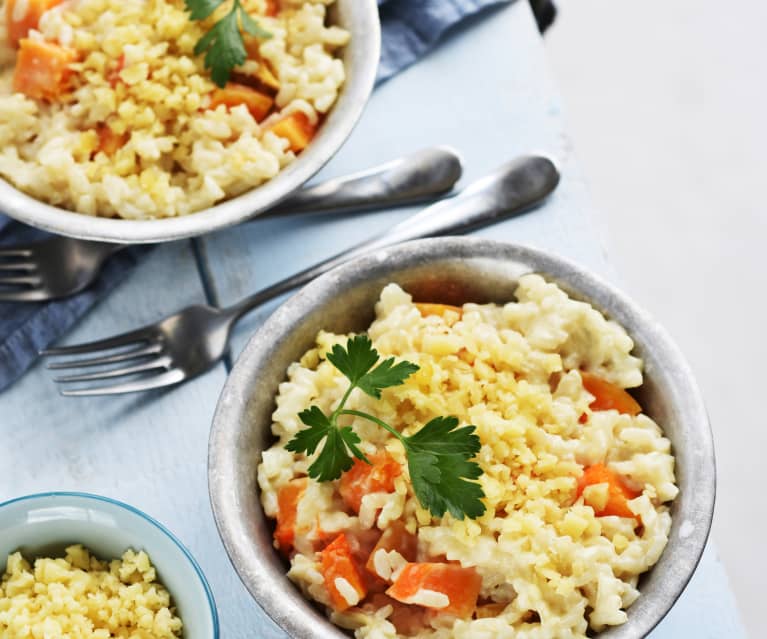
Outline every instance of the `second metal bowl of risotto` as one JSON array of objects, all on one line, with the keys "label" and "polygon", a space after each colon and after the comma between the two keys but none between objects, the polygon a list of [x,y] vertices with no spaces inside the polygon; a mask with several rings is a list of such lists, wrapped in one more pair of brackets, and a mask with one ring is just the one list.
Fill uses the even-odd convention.
[{"label": "second metal bowl of risotto", "polygon": [[62,235],[84,239],[123,243],[150,243],[174,240],[200,235],[244,221],[272,207],[295,191],[320,170],[342,146],[359,120],[374,85],[380,54],[380,26],[376,0],[337,0],[330,18],[331,22],[349,31],[352,38],[341,54],[346,72],[346,79],[336,102],[311,143],[296,160],[271,180],[239,196],[193,214],[159,219],[133,220],[95,217],[74,212],[44,203],[16,189],[0,178],[0,211],[24,223]]},{"label": "second metal bowl of risotto", "polygon": [[275,622],[296,639],[339,639],[350,636],[329,622],[286,577],[286,566],[272,545],[271,525],[260,505],[256,478],[261,452],[272,443],[271,425],[278,385],[285,380],[288,365],[312,347],[319,329],[342,333],[363,331],[374,318],[374,305],[384,285],[395,281],[417,300],[452,304],[512,301],[519,277],[533,271],[556,283],[572,297],[588,303],[623,326],[635,342],[634,353],[644,360],[645,380],[637,395],[646,412],[661,425],[672,444],[679,493],[671,508],[672,524],[668,544],[657,564],[639,579],[640,598],[627,610],[628,622],[597,634],[604,639],[634,639],[645,636],[662,620],[681,594],[695,570],[709,535],[715,500],[715,467],[712,435],[703,401],[690,369],[675,344],[661,326],[617,289],[580,267],[555,255],[531,248],[472,238],[441,238],[407,243],[357,259],[315,280],[280,307],[251,339],[229,377],[216,411],[209,446],[209,491],[216,523],[232,564],[250,593]]}]

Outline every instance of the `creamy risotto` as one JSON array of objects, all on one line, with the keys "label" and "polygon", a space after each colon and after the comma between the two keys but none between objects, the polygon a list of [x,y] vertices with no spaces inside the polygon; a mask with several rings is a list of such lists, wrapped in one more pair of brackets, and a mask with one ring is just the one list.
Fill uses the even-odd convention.
[{"label": "creamy risotto", "polygon": [[18,551],[8,556],[6,570],[0,583],[0,637],[7,639],[75,639],[108,639],[113,638],[150,639],[175,639],[182,636],[182,622],[176,615],[168,592],[156,579],[156,573],[146,553],[127,550],[119,560],[100,561],[81,545],[67,547],[64,558],[38,558],[30,565]]},{"label": "creamy risotto", "polygon": [[669,505],[677,493],[670,442],[625,389],[642,385],[642,362],[631,353],[634,344],[623,328],[536,274],[521,277],[514,302],[503,305],[465,304],[462,308],[414,304],[407,293],[392,283],[382,291],[368,335],[382,356],[411,361],[421,368],[402,385],[384,390],[380,401],[355,389],[347,405],[375,415],[409,437],[436,416],[451,415],[475,427],[482,446],[477,456],[486,510],[477,520],[434,516],[414,497],[402,443],[383,429],[361,418],[350,421],[372,466],[359,462],[338,481],[319,483],[306,476],[313,457],[287,451],[285,445],[303,427],[297,414],[313,403],[328,412],[337,405],[349,383],[325,357],[334,345],[345,343],[347,336],[320,332],[314,347],[288,369],[288,380],[280,385],[272,430],[278,441],[264,453],[257,474],[266,515],[276,519],[275,544],[290,561],[288,575],[308,597],[326,606],[331,620],[361,639],[413,636],[432,639],[577,638],[627,621],[626,611],[639,596],[638,577],[657,562],[667,542],[671,521]]},{"label": "creamy risotto", "polygon": [[327,9],[335,0],[242,0],[242,6],[272,37],[258,38],[245,34],[246,62],[235,70],[225,88],[215,86],[201,56],[193,54],[196,43],[232,4],[228,1],[206,21],[192,21],[182,0],[6,0],[0,16],[0,176],[37,199],[89,215],[142,219],[185,215],[238,195],[274,177],[308,145],[324,115],[330,110],[345,79],[344,66],[335,52],[349,41],[349,33],[327,23]]}]

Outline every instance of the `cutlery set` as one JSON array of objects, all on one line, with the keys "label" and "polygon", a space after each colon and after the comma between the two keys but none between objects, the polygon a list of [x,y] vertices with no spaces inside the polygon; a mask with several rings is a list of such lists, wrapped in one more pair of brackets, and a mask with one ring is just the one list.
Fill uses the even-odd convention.
[{"label": "cutlery set", "polygon": [[[190,306],[153,324],[119,335],[88,343],[49,349],[40,353],[47,357],[66,357],[47,364],[49,369],[94,369],[53,379],[63,385],[61,393],[67,396],[101,395],[139,392],[177,384],[207,371],[226,354],[231,330],[238,320],[263,303],[303,285],[352,258],[410,240],[445,235],[459,234],[518,215],[543,201],[558,185],[559,173],[553,162],[544,156],[524,156],[504,164],[451,197],[445,197],[379,235],[274,284],[224,309],[202,304]],[[449,193],[462,174],[460,157],[451,149],[435,146],[369,170],[309,186],[259,218],[314,213],[347,213],[400,206],[437,199]],[[87,288],[97,277],[109,257],[127,246],[55,236],[42,242],[25,246],[0,247],[0,302],[36,302],[67,297]],[[84,388],[70,386],[89,382]]]}]

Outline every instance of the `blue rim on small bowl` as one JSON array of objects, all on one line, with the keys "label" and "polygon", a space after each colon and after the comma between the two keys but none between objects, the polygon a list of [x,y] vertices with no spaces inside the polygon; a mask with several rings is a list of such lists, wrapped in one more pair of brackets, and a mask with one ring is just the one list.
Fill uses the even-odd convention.
[{"label": "blue rim on small bowl", "polygon": [[[114,512],[124,511],[148,525],[150,530],[155,529],[171,542],[192,568],[197,577],[206,598],[210,615],[211,639],[219,639],[220,633],[218,614],[213,593],[201,568],[190,552],[178,538],[157,520],[135,507],[112,498],[89,493],[73,491],[49,491],[13,498],[0,504],[0,527],[9,541],[0,541],[0,568],[5,569],[5,554],[30,546],[39,548],[74,543],[81,543],[100,557],[107,555],[117,556],[130,547],[137,550],[144,549],[160,575],[160,581],[168,590],[175,605],[179,608],[179,593],[167,584],[162,576],[164,572],[159,564],[168,563],[168,557],[154,552],[137,535],[130,543],[110,544],[113,548],[118,545],[123,547],[118,555],[113,551],[103,553],[96,547],[98,543],[72,538],[65,532],[55,534],[44,542],[28,543],[29,536],[13,542],[11,529],[4,525],[4,517],[11,507],[47,500],[51,500],[50,506],[63,506],[52,502],[71,500],[81,501],[84,508],[89,502],[99,504],[103,513],[105,505]],[[65,516],[40,521],[57,522],[69,521]],[[189,632],[186,625],[182,635],[188,638]],[[18,522],[17,529],[21,532],[24,522]],[[122,529],[121,533],[127,539],[131,535]],[[183,612],[179,609],[180,618],[185,621]],[[94,522],[87,522],[92,527]]]}]

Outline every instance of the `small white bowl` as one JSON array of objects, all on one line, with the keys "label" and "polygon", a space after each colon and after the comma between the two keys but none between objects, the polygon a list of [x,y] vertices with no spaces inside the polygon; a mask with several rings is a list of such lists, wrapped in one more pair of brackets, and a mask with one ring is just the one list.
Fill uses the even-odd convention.
[{"label": "small white bowl", "polygon": [[81,544],[101,559],[119,558],[128,549],[145,550],[156,569],[159,580],[168,591],[182,621],[184,639],[219,639],[218,615],[211,590],[198,564],[178,539],[158,522],[132,506],[106,497],[76,492],[50,492],[21,497],[0,504],[0,573],[5,572],[7,555],[19,550],[28,561],[43,556],[63,556],[64,547],[74,544]]}]

